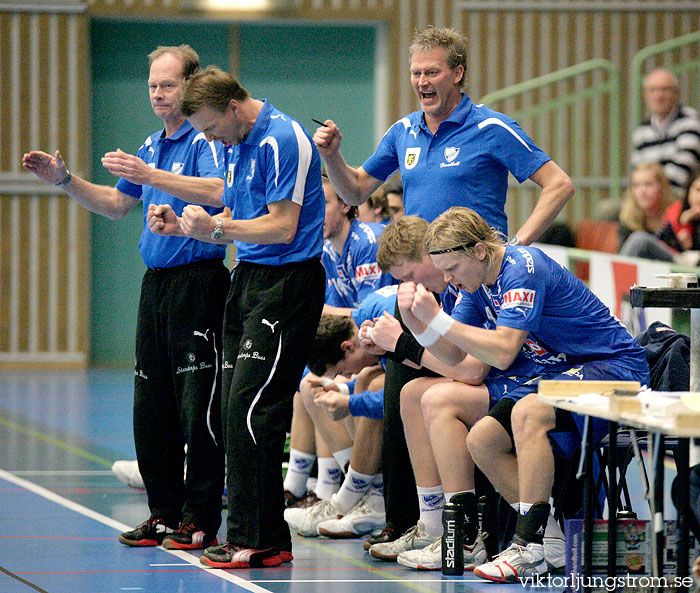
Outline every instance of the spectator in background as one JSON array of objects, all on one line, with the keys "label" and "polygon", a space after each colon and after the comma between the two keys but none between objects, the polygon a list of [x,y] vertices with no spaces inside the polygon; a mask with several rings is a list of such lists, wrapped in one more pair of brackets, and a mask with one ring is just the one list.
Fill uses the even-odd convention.
[{"label": "spectator in background", "polygon": [[391,221],[389,207],[386,195],[385,186],[383,185],[369,197],[367,201],[357,206],[357,220],[366,223],[381,223],[386,225]]},{"label": "spectator in background", "polygon": [[661,240],[677,252],[674,256],[674,261],[688,265],[697,265],[700,254],[700,172],[696,172],[690,179],[689,185],[684,199],[674,202],[666,211],[664,217],[664,225],[660,233]]},{"label": "spectator in background", "polygon": [[678,80],[670,71],[660,68],[649,73],[644,79],[643,88],[644,100],[651,116],[632,132],[632,144],[631,165],[635,167],[645,162],[657,162],[661,164],[676,194],[682,195],[693,172],[700,167],[700,120],[697,113],[694,109],[681,105]]},{"label": "spectator in background", "polygon": [[397,176],[384,184],[391,222],[395,222],[404,215],[403,194],[403,186],[400,177]]},{"label": "spectator in background", "polygon": [[619,219],[619,241],[621,246],[619,253],[623,255],[669,261],[673,261],[673,250],[659,238],[664,225],[664,213],[674,200],[674,195],[662,166],[657,163],[649,162],[638,165],[632,173],[630,186],[623,198]]}]

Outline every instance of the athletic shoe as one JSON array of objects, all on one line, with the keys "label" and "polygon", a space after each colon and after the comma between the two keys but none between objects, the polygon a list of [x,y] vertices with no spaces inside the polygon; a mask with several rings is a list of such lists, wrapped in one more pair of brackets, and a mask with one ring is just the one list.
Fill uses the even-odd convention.
[{"label": "athletic shoe", "polygon": [[144,488],[145,486],[136,460],[119,460],[114,462],[111,468],[112,473],[122,482],[133,488]]},{"label": "athletic shoe", "polygon": [[[437,538],[433,543],[422,549],[415,549],[400,553],[397,557],[397,562],[402,565],[418,570],[440,570],[442,557],[441,538]],[[488,560],[488,555],[484,543],[484,539],[489,536],[485,534],[479,534],[473,544],[463,546],[464,550],[464,566],[465,570],[471,570]]]},{"label": "athletic shoe", "polygon": [[166,535],[173,533],[173,529],[168,527],[162,518],[151,516],[149,519],[132,530],[121,533],[118,538],[121,543],[129,546],[146,547],[153,547],[161,544]]},{"label": "athletic shoe", "polygon": [[210,536],[206,534],[203,530],[198,529],[194,523],[190,522],[182,522],[178,528],[172,533],[165,536],[162,543],[163,547],[167,549],[180,549],[184,550],[203,549],[212,546],[216,546],[218,543],[216,535]]},{"label": "athletic shoe", "polygon": [[289,508],[284,510],[284,518],[289,525],[292,531],[304,537],[314,537],[318,536],[318,525],[323,522],[330,519],[336,519],[342,516],[337,509],[335,494],[329,500],[322,500],[316,504],[308,508]]},{"label": "athletic shoe", "polygon": [[564,568],[566,564],[566,548],[564,539],[556,537],[546,537],[545,535],[543,544],[544,548],[544,556],[549,572],[557,572]]},{"label": "athletic shoe", "polygon": [[422,549],[418,549],[408,550],[398,554],[397,559],[398,564],[417,570],[441,570],[441,538],[437,538],[434,542]]},{"label": "athletic shoe", "polygon": [[297,499],[297,501],[287,506],[286,508],[308,508],[316,504],[321,500],[314,491],[308,490],[303,496]]},{"label": "athletic shoe", "polygon": [[547,565],[544,555],[544,548],[543,544],[530,543],[523,545],[513,542],[510,547],[498,555],[493,560],[474,569],[475,575],[493,582],[504,583],[518,583],[523,577],[536,576],[547,573]]},{"label": "athletic shoe", "polygon": [[340,518],[336,518],[324,521],[318,525],[318,534],[332,538],[355,538],[384,528],[386,524],[386,517],[383,505],[380,511],[375,510],[372,504],[370,496],[368,492],[347,514]]},{"label": "athletic shoe", "polygon": [[291,562],[293,557],[291,552],[274,548],[259,549],[245,548],[228,543],[208,548],[200,558],[200,563],[208,567],[225,569],[274,567],[280,565],[284,562]]},{"label": "athletic shoe", "polygon": [[416,525],[409,529],[400,537],[393,541],[382,543],[376,543],[369,548],[369,552],[372,557],[385,561],[396,562],[398,554],[411,550],[422,549],[433,543],[440,536],[433,536],[428,534],[425,530],[424,523],[419,520]]},{"label": "athletic shoe", "polygon": [[375,544],[391,542],[399,538],[401,534],[398,530],[391,526],[387,525],[378,535],[370,537],[364,542],[363,546],[364,550],[368,551]]}]

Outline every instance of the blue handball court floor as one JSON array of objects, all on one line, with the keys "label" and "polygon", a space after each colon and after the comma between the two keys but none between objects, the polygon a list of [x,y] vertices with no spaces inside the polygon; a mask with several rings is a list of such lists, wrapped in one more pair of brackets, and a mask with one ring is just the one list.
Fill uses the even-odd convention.
[{"label": "blue handball court floor", "polygon": [[[499,592],[523,590],[522,585],[500,585],[485,582],[466,572],[463,577],[444,577],[438,572],[418,572],[375,560],[362,549],[362,540],[294,539],[294,562],[280,567],[257,570],[209,570],[199,565],[199,552],[168,551],[162,548],[130,548],[118,543],[117,535],[149,517],[145,491],[128,487],[117,480],[109,470],[114,460],[135,458],[131,417],[133,375],[131,371],[92,370],[84,371],[0,371],[0,593],[110,593],[133,592],[156,593],[218,593],[241,592],[302,593]],[[536,587],[540,590],[563,591],[564,586]]]}]

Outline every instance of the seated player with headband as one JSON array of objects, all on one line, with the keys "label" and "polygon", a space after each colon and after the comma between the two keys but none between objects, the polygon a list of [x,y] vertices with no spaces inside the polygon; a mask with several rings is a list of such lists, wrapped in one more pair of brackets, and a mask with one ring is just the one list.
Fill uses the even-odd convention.
[{"label": "seated player with headband", "polygon": [[[457,364],[468,354],[502,370],[509,367],[520,351],[535,363],[540,379],[581,380],[633,380],[648,385],[649,371],[644,351],[608,309],[580,280],[537,248],[505,245],[500,235],[479,215],[468,208],[453,207],[434,220],[425,237],[425,245],[436,267],[444,272],[447,279],[465,291],[465,324],[457,321],[440,310],[431,293],[418,283],[404,282],[398,289],[398,304],[405,323],[428,350],[448,364]],[[492,581],[512,583],[523,577],[542,574],[547,571],[542,537],[549,516],[554,470],[554,445],[547,433],[579,430],[583,419],[568,412],[555,409],[537,400],[535,380],[502,398],[471,430],[466,441],[473,460],[497,489],[519,513],[512,545],[490,562],[476,568],[473,574]]]}]

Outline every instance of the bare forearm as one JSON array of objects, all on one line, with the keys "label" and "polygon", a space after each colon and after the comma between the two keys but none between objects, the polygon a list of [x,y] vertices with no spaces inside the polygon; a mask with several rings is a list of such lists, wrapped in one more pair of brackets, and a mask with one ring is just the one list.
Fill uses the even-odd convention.
[{"label": "bare forearm", "polygon": [[431,370],[443,376],[471,385],[481,385],[488,374],[490,370],[490,366],[469,355],[465,356],[461,362],[451,365],[447,365],[428,351],[424,351],[421,361],[422,366]]},{"label": "bare forearm", "polygon": [[112,187],[94,184],[75,175],[72,175],[70,182],[63,187],[64,191],[75,201],[90,211],[114,220],[124,216],[140,201],[123,193]]},{"label": "bare forearm", "polygon": [[469,354],[490,366],[503,370],[507,369],[516,357],[527,335],[526,331],[499,326],[495,331],[455,322],[446,333],[444,338],[440,339],[434,348],[430,349],[432,353],[436,353],[444,361],[444,357],[438,353],[447,346],[443,343],[448,341],[462,351]]},{"label": "bare forearm", "polygon": [[550,161],[543,166],[531,179],[540,184],[542,188],[537,204],[528,218],[516,234],[520,241],[526,245],[536,241],[554,220],[570,198],[574,195],[575,189],[569,177],[557,165]]},{"label": "bare forearm", "polygon": [[198,177],[177,175],[170,172],[154,168],[151,172],[148,184],[153,187],[189,203],[218,207],[223,206],[222,199],[224,184],[223,179],[216,177]]},{"label": "bare forearm", "polygon": [[364,203],[371,194],[382,182],[376,179],[377,183],[373,188],[372,178],[362,171],[349,166],[344,159],[339,150],[331,156],[324,157],[324,161],[326,172],[336,192],[347,205],[358,205]]}]

